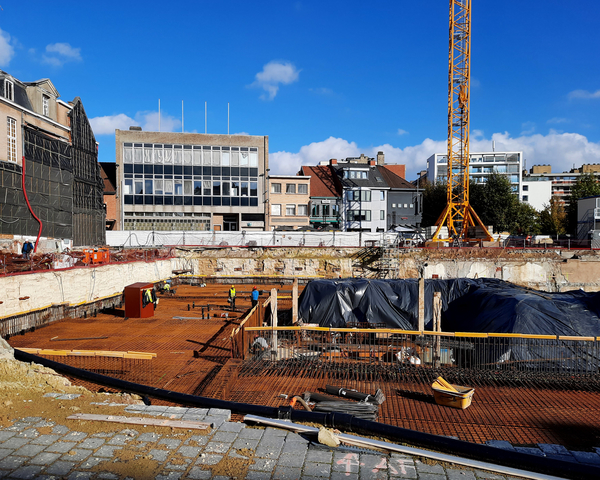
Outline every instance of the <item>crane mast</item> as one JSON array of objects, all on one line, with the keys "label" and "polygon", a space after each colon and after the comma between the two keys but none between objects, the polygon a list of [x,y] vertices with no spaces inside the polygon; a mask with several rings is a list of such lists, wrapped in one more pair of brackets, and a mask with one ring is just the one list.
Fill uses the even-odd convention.
[{"label": "crane mast", "polygon": [[491,241],[491,236],[469,203],[469,136],[470,114],[470,67],[471,45],[471,0],[450,0],[449,45],[448,121],[447,166],[447,205],[435,224],[437,228],[433,237],[433,241],[441,241],[439,234],[442,226],[447,225],[449,237],[457,241],[469,240],[469,227],[481,226],[480,237]]}]

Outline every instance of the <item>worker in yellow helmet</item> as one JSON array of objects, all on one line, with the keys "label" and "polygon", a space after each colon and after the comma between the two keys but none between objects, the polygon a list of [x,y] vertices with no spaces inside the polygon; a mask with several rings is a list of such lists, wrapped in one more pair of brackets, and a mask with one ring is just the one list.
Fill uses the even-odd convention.
[{"label": "worker in yellow helmet", "polygon": [[235,309],[235,303],[236,293],[235,286],[231,284],[231,288],[229,290],[229,295],[228,300],[231,305],[231,310],[234,311]]}]

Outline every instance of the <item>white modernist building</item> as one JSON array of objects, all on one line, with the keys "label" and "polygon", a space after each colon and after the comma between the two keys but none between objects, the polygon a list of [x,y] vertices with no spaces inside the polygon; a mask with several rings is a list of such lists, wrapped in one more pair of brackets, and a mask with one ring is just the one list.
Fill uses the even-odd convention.
[{"label": "white modernist building", "polygon": [[540,211],[544,209],[546,205],[549,205],[552,195],[552,181],[547,178],[538,178],[527,176],[525,176],[521,183],[521,188],[519,198],[521,202],[529,204],[538,211]]},{"label": "white modernist building", "polygon": [[[521,194],[523,152],[470,152],[469,169],[469,178],[476,183],[485,183],[489,175],[493,173],[504,175],[509,179],[515,194]],[[427,176],[430,181],[443,183],[447,182],[448,166],[447,153],[435,153],[427,159]]]}]

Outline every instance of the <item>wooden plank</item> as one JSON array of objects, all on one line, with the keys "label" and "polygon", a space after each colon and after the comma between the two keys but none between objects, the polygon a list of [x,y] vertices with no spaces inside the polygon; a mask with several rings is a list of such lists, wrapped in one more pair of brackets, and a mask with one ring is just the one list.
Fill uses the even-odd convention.
[{"label": "wooden plank", "polygon": [[212,426],[207,423],[200,422],[166,419],[138,417],[115,416],[109,415],[91,414],[79,413],[67,417],[67,419],[85,421],[101,421],[119,423],[141,425],[148,425],[173,428],[193,429],[202,430],[207,429]]}]

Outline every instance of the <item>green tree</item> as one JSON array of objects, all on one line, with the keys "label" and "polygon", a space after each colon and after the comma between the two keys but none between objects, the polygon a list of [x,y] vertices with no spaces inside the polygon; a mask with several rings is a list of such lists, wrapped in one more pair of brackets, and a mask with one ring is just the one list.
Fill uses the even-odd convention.
[{"label": "green tree", "polygon": [[472,204],[475,210],[484,224],[493,226],[496,232],[511,231],[514,227],[514,218],[519,201],[512,191],[511,183],[507,177],[496,173],[493,173],[487,177],[487,181],[484,185],[481,197],[478,201],[481,205]]},{"label": "green tree", "polygon": [[540,224],[540,215],[535,208],[528,204],[521,202],[517,199],[513,207],[513,211],[511,215],[512,221],[509,230],[511,233],[515,233],[521,235],[535,235],[541,233]]},{"label": "green tree", "polygon": [[549,235],[561,235],[567,232],[567,214],[563,205],[559,201],[554,198],[551,198],[550,203],[544,205],[544,209],[540,213],[540,229],[541,233]]},{"label": "green tree", "polygon": [[571,189],[571,194],[569,198],[569,204],[567,208],[567,219],[568,231],[572,234],[577,234],[577,204],[579,199],[587,197],[600,195],[600,185],[597,181],[597,177],[592,174],[587,174],[580,176],[576,183]]},{"label": "green tree", "polygon": [[[527,204],[521,203],[513,192],[513,188],[507,176],[493,173],[486,177],[486,183],[478,183],[470,182],[469,189],[469,200],[470,204],[485,226],[492,226],[495,232],[505,232],[533,235],[539,233],[539,214],[534,208]],[[429,226],[434,225],[447,203],[446,185],[439,183],[434,185],[429,184],[425,187],[423,199],[423,226]]]},{"label": "green tree", "polygon": [[446,206],[447,200],[447,193],[445,184],[439,183],[434,184],[427,182],[424,189],[423,196],[423,203],[422,226],[425,227],[434,225]]}]

